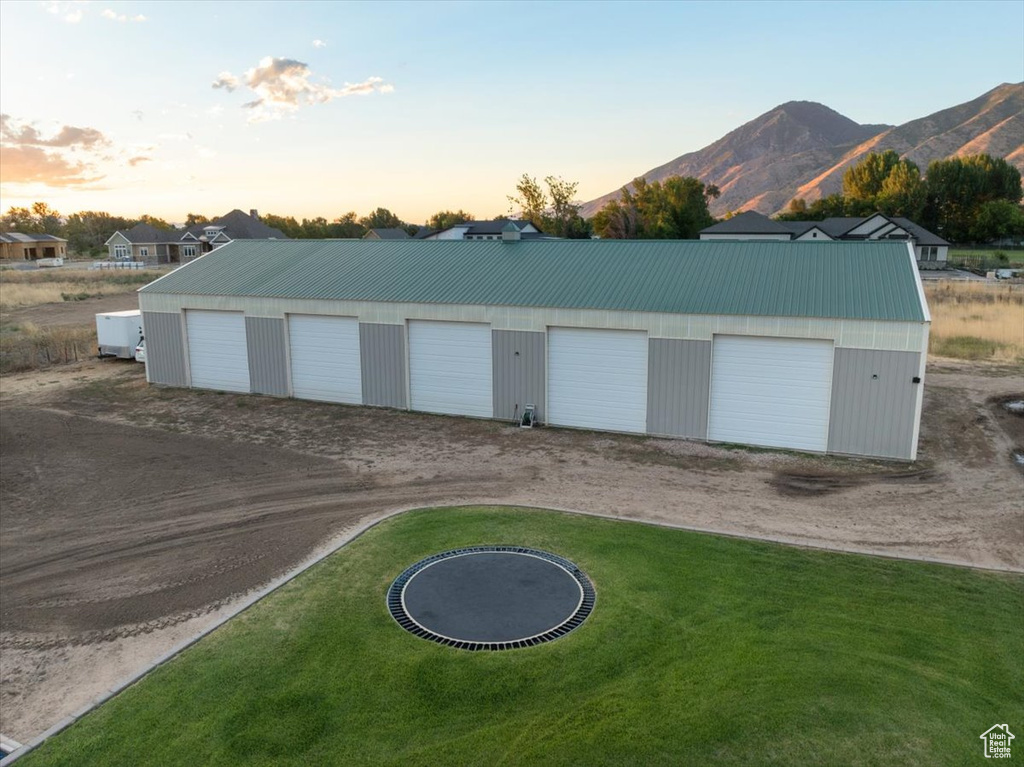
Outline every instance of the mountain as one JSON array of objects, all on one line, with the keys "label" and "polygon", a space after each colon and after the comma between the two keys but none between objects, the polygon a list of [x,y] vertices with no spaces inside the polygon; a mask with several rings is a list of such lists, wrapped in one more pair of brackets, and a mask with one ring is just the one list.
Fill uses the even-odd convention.
[{"label": "mountain", "polygon": [[[819,103],[799,101],[785,103],[734,130],[703,149],[683,155],[642,175],[650,182],[674,175],[691,176],[718,186],[723,194],[711,204],[711,212],[719,217],[730,211],[753,210],[770,215],[785,209],[793,197],[803,197],[810,201],[842,190],[842,173],[869,153],[892,149],[915,162],[924,171],[931,160],[982,152],[1007,159],[1024,172],[1024,83],[1003,84],[971,101],[898,126],[862,125]],[[580,213],[588,217],[620,193],[618,189],[583,205]]]}]

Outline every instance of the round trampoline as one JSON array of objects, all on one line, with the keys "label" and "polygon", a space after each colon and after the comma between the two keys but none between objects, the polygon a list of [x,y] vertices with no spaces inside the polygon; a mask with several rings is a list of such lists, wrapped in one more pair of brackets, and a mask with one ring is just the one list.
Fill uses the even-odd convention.
[{"label": "round trampoline", "polygon": [[595,592],[587,576],[572,562],[549,552],[514,546],[483,546],[448,551],[431,556],[407,568],[389,588],[387,598],[390,613],[402,628],[420,637],[459,649],[476,650],[503,650],[532,646],[561,637],[581,625],[594,607]]}]

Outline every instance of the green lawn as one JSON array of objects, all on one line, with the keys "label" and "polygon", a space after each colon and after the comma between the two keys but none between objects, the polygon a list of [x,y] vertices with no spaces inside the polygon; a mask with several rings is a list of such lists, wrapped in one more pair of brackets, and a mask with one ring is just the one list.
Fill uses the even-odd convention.
[{"label": "green lawn", "polygon": [[[30,755],[23,765],[261,764],[328,765],[691,765],[725,764],[960,765],[983,762],[981,733],[997,722],[1024,731],[1024,579],[946,567],[821,552],[549,512],[503,509],[464,508],[406,513],[372,530]],[[407,634],[394,624],[385,607],[386,587],[404,567],[437,550],[484,543],[513,543],[550,550],[578,562],[598,589],[596,609],[581,629],[555,642],[524,650],[483,654],[452,650]]]}]

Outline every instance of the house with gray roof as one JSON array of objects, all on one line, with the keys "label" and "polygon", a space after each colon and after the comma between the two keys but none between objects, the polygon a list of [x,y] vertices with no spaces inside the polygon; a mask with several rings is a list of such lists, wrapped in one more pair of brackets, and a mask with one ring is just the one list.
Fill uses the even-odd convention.
[{"label": "house with gray roof", "polygon": [[545,234],[529,220],[517,219],[494,219],[496,220],[470,221],[456,224],[446,229],[427,235],[422,239],[435,240],[501,240],[504,227],[510,224],[519,230],[521,240],[529,240],[533,239],[546,240],[560,239]]},{"label": "house with gray roof", "polygon": [[268,226],[261,221],[256,209],[247,214],[237,208],[229,213],[205,224],[196,224],[187,228],[164,230],[145,223],[140,223],[128,230],[115,232],[106,242],[110,257],[116,260],[129,260],[160,264],[187,262],[234,240],[249,239],[289,239],[279,230]]},{"label": "house with gray roof", "polygon": [[368,240],[401,240],[410,239],[410,235],[404,229],[398,228],[373,228],[368,230],[362,238]]},{"label": "house with gray roof", "polygon": [[0,260],[25,260],[32,261],[44,258],[63,258],[66,254],[67,240],[48,234],[27,234],[15,232],[0,233]]},{"label": "house with gray roof", "polygon": [[700,240],[777,240],[781,241],[876,240],[901,240],[912,242],[919,269],[943,268],[947,260],[949,243],[942,238],[906,218],[875,213],[866,217],[833,217],[818,221],[776,221],[754,211],[746,211],[700,231]]}]

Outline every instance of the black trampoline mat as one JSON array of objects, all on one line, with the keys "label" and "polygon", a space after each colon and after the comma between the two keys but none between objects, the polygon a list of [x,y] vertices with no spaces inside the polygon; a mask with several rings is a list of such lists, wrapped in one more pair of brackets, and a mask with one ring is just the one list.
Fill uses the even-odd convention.
[{"label": "black trampoline mat", "polygon": [[577,627],[588,615],[594,605],[594,592],[589,580],[573,563],[549,552],[513,547],[477,547],[434,555],[410,567],[392,585],[388,597],[389,609],[401,626],[419,636],[464,649],[508,649],[533,645],[559,637]]},{"label": "black trampoline mat", "polygon": [[403,594],[406,610],[416,623],[441,636],[475,642],[505,642],[533,637],[556,627],[571,617],[580,605],[584,594],[580,584],[560,566],[528,554],[506,552],[494,553],[481,552],[459,556],[437,562],[416,573],[406,584]]}]

